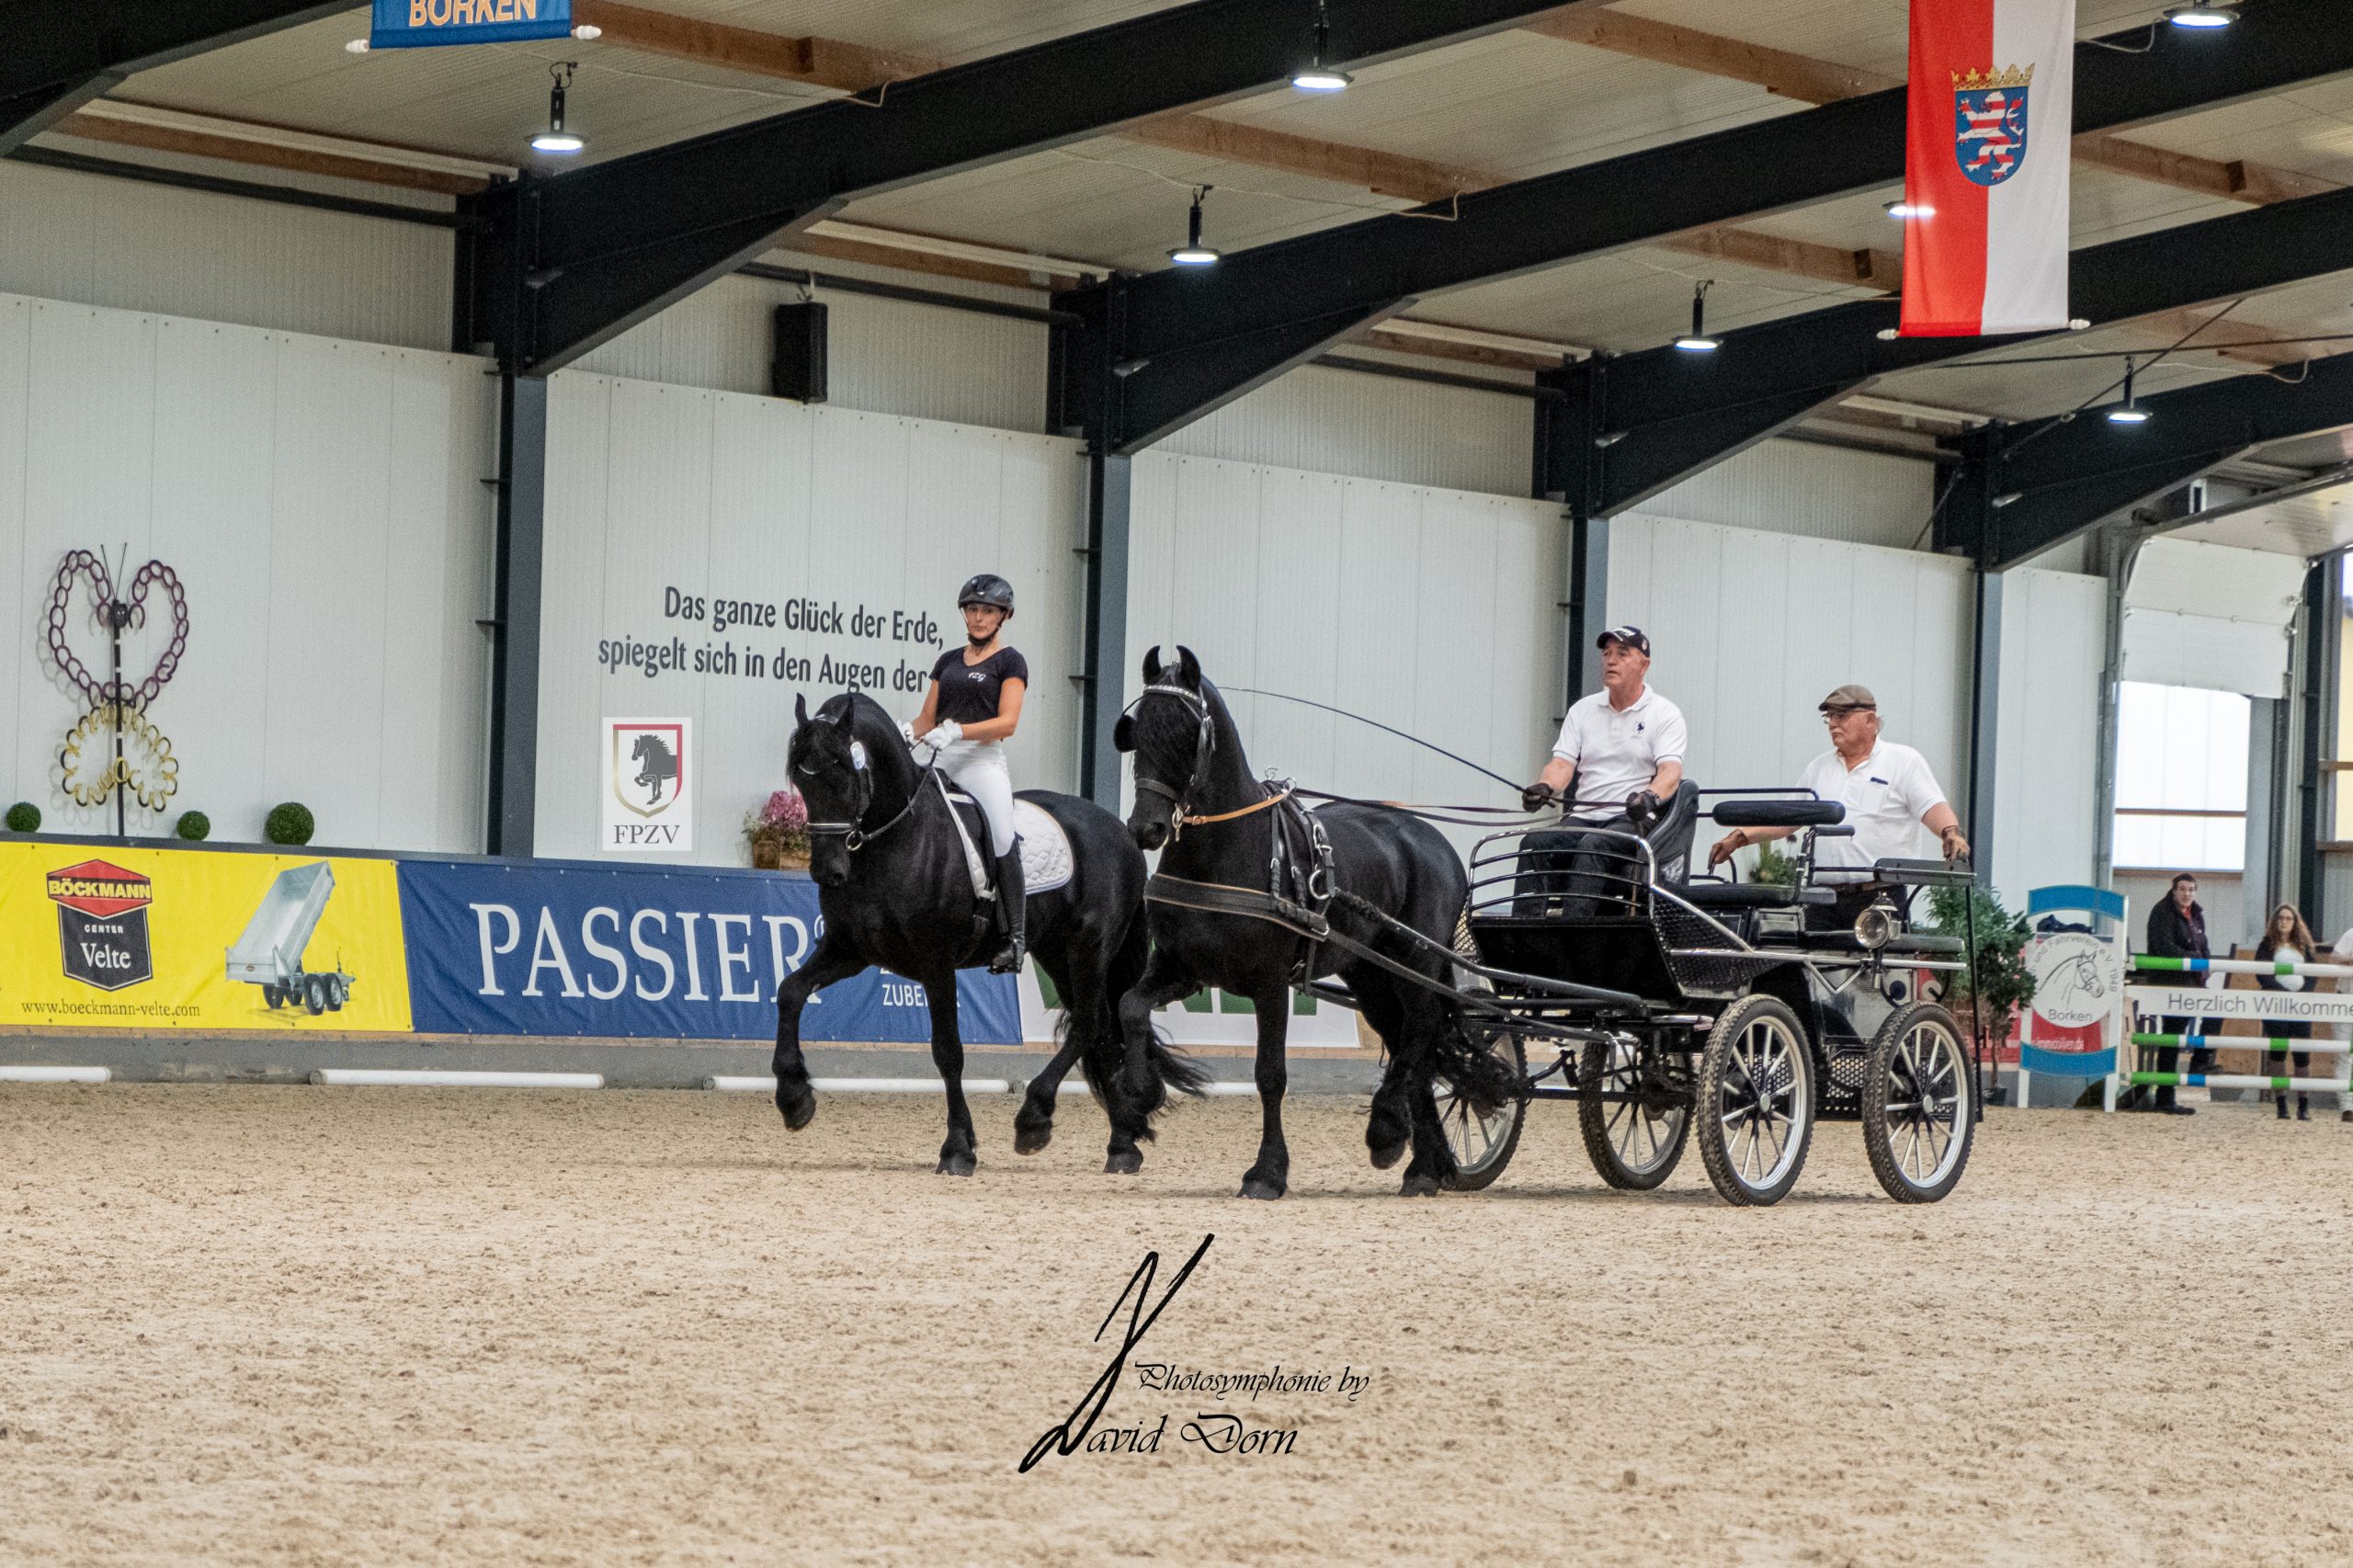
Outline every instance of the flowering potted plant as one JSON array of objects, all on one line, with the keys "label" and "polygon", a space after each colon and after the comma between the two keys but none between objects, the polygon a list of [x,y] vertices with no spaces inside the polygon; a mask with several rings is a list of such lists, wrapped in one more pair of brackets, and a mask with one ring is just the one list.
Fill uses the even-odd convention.
[{"label": "flowering potted plant", "polygon": [[782,790],[772,792],[762,806],[746,816],[744,831],[756,869],[806,869],[810,857],[807,808],[801,796],[795,790]]}]

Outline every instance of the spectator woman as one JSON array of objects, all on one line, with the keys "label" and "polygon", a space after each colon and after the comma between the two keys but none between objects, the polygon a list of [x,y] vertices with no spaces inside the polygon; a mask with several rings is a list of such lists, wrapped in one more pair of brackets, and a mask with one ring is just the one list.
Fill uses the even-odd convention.
[{"label": "spectator woman", "polygon": [[[2259,960],[2292,964],[2313,960],[2317,945],[2296,906],[2283,903],[2276,908],[2256,955]],[[2266,1034],[2272,1040],[2310,1040],[2311,1023],[2302,1019],[2284,1018],[2265,1021]],[[2259,986],[2268,991],[2301,992],[2309,984],[2303,974],[2259,975]],[[2309,1074],[2311,1051],[2292,1051],[2293,1074],[2301,1078]],[[2296,1119],[2308,1120],[2308,1096],[2304,1091],[2296,1091]],[[2279,1119],[2288,1118],[2287,1093],[2279,1090],[2275,1100]],[[2282,1050],[2267,1051],[2267,1066],[2279,1062]]]}]

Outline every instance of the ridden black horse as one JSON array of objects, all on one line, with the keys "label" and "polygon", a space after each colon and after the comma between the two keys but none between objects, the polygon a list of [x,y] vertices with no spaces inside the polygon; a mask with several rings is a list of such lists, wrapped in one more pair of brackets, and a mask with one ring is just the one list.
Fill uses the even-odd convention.
[{"label": "ridden black horse", "polygon": [[[990,905],[975,897],[951,809],[906,744],[895,722],[872,699],[853,691],[827,700],[813,719],[801,698],[788,753],[789,774],[807,802],[824,930],[813,954],[780,987],[775,1067],[778,1106],[790,1130],[804,1128],[815,1115],[815,1098],[800,1043],[801,1011],[815,991],[878,963],[923,985],[931,1012],[933,1058],[947,1089],[949,1128],[937,1167],[942,1174],[971,1175],[976,1164],[972,1122],[961,1084],[963,1064],[954,971],[983,962],[996,941],[986,919]],[[1112,1123],[1106,1170],[1126,1175],[1141,1168],[1139,1141],[1152,1138],[1151,1119],[1172,1091],[1198,1093],[1207,1074],[1155,1039],[1149,1040],[1133,1091],[1121,1086],[1121,1042],[1113,1008],[1145,969],[1148,936],[1142,912],[1143,858],[1115,816],[1086,800],[1046,791],[1021,792],[1061,825],[1073,849],[1074,877],[1063,888],[1029,895],[1026,911],[1029,950],[1065,999],[1063,1043],[1045,1073],[1032,1082],[1017,1119],[1017,1152],[1034,1153],[1050,1142],[1056,1093],[1074,1058]]]},{"label": "ridden black horse", "polygon": [[[1288,1153],[1280,1120],[1290,994],[1294,983],[1336,972],[1389,1049],[1389,1064],[1372,1104],[1366,1137],[1374,1166],[1386,1169],[1412,1146],[1401,1190],[1406,1196],[1433,1195],[1457,1170],[1434,1102],[1433,1076],[1443,1073],[1483,1115],[1504,1103],[1517,1086],[1497,1058],[1472,1045],[1449,1000],[1368,960],[1251,914],[1189,907],[1156,897],[1147,905],[1154,945],[1150,968],[1119,1005],[1131,1074],[1142,1082],[1151,1010],[1211,985],[1250,999],[1257,1023],[1256,1078],[1263,1113],[1259,1154],[1244,1176],[1242,1197],[1273,1199],[1288,1190]],[[1233,893],[1195,894],[1197,888],[1267,892],[1278,810],[1266,808],[1272,790],[1254,778],[1230,711],[1188,648],[1165,667],[1155,646],[1142,665],[1146,688],[1114,738],[1135,756],[1136,802],[1128,823],[1139,846],[1163,850],[1157,867],[1164,894],[1233,901]],[[1454,980],[1447,958],[1367,914],[1367,905],[1449,950],[1468,903],[1468,876],[1451,846],[1431,825],[1405,812],[1341,801],[1313,812],[1332,847],[1330,930],[1448,987]]]}]

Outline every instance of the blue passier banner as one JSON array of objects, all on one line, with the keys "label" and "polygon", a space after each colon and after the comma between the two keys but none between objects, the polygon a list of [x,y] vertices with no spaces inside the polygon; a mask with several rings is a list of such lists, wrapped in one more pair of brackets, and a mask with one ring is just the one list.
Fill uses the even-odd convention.
[{"label": "blue passier banner", "polygon": [[566,37],[572,32],[572,0],[373,0],[370,49],[468,44]]},{"label": "blue passier banner", "polygon": [[[773,1040],[777,987],[812,954],[823,929],[816,888],[801,878],[549,863],[506,864],[403,860],[398,872],[414,1027],[422,1033]],[[811,1041],[913,1042],[930,1040],[929,1006],[921,985],[878,969],[818,992],[802,1015],[802,1038]],[[961,1035],[968,1044],[1017,1044],[1023,1038],[1015,979],[972,970],[959,974]]]}]

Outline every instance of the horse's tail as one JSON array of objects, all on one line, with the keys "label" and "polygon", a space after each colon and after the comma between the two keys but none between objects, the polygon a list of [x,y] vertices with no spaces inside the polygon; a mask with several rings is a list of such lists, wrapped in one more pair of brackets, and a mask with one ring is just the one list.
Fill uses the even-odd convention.
[{"label": "horse's tail", "polygon": [[[1098,1104],[1108,1104],[1108,1096],[1115,1093],[1124,1062],[1124,1046],[1116,1014],[1120,1000],[1141,981],[1150,956],[1149,927],[1142,907],[1136,908],[1106,971],[1105,1017],[1090,1022],[1080,1061],[1082,1073]],[[1201,1065],[1168,1043],[1155,1026],[1146,1047],[1147,1061],[1157,1085],[1149,1115],[1165,1109],[1174,1093],[1199,1096],[1211,1076]],[[1065,1014],[1064,1028],[1070,1027],[1071,1015]]]}]

